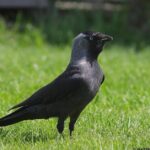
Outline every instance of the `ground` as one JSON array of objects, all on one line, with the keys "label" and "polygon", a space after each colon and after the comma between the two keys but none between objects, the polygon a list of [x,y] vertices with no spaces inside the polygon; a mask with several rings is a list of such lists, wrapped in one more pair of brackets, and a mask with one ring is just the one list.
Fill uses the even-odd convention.
[{"label": "ground", "polygon": [[[32,121],[23,122],[4,128],[0,128],[0,150],[22,150],[29,149],[36,150],[59,149],[88,150],[103,149],[110,150],[117,149],[150,148],[150,68],[150,52],[148,47],[137,53],[130,47],[114,46],[110,47],[106,47],[100,56],[99,61],[106,77],[103,85],[95,98],[86,108],[82,113],[76,124],[72,139],[70,139],[68,129],[68,119],[65,124],[64,138],[60,137],[56,129],[56,119]],[[39,39],[37,46],[31,43],[28,45],[23,43],[19,44],[9,37],[9,43],[6,39],[2,41],[3,38],[0,38],[1,43],[0,44],[0,116],[7,114],[7,110],[12,106],[25,99],[29,96],[36,90],[41,87],[50,82],[64,70],[69,61],[71,44],[67,44],[66,46],[53,46],[46,44],[41,44]]]}]

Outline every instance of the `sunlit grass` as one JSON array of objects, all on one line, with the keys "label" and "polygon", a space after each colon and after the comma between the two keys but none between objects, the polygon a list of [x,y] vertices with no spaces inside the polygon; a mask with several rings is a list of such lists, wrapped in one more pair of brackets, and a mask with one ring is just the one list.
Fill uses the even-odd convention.
[{"label": "sunlit grass", "polygon": [[[87,149],[91,150],[100,149],[122,149],[143,148],[150,147],[150,84],[150,53],[149,49],[145,50],[140,53],[136,53],[130,48],[126,48],[114,46],[110,48],[107,47],[99,57],[99,61],[106,77],[105,81],[95,99],[85,108],[76,124],[75,131],[72,139],[69,138],[68,127],[68,121],[67,119],[64,134],[64,139],[59,136],[56,129],[56,119],[32,121],[23,122],[4,128],[0,128],[0,150],[6,150],[10,149],[15,150],[19,150],[30,149],[35,150],[40,149],[71,149],[80,150]],[[15,41],[9,40],[9,44],[7,41],[2,41],[0,45],[0,116],[5,115],[10,107],[28,97],[36,90],[51,81],[64,70],[69,61],[71,44],[63,47],[40,44],[35,46],[31,44],[30,45],[24,44],[23,46]]]}]

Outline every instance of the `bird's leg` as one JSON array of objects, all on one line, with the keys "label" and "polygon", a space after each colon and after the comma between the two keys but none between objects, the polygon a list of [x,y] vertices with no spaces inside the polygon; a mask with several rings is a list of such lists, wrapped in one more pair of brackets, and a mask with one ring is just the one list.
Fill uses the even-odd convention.
[{"label": "bird's leg", "polygon": [[70,129],[70,138],[72,135],[72,131],[74,130],[74,126],[80,114],[80,112],[77,112],[73,114],[70,116],[69,131]]},{"label": "bird's leg", "polygon": [[64,129],[64,122],[66,118],[67,117],[59,117],[57,125],[57,129],[60,134],[62,135],[62,133]]}]

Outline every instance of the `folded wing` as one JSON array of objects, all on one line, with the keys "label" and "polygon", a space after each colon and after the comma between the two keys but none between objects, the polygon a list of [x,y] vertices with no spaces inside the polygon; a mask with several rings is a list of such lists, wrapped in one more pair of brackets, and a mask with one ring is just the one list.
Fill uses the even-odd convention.
[{"label": "folded wing", "polygon": [[24,101],[18,104],[11,108],[12,109],[14,109],[22,107],[28,107],[41,104],[50,104],[55,103],[59,101],[63,101],[67,100],[66,97],[72,93],[77,93],[75,92],[79,90],[84,86],[84,82],[83,79],[79,76],[81,75],[73,74],[72,76],[72,73],[68,71],[66,71],[62,74],[52,82],[49,84],[43,87],[36,92],[30,97]]}]

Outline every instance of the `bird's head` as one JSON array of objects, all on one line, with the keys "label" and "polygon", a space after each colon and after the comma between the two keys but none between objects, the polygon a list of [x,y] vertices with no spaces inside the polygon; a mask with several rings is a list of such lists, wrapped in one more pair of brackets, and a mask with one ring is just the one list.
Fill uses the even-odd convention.
[{"label": "bird's head", "polygon": [[95,32],[87,31],[85,32],[83,32],[78,35],[74,38],[73,47],[72,57],[78,58],[78,59],[82,57],[88,58],[92,58],[96,59],[99,54],[102,50],[105,43],[114,39],[110,36],[99,32]]}]

